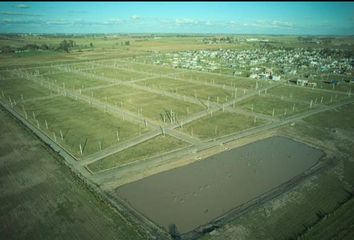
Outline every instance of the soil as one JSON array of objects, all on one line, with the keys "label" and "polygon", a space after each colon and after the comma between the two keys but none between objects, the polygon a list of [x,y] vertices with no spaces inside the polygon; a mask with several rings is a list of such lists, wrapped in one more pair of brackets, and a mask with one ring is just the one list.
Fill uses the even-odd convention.
[{"label": "soil", "polygon": [[214,155],[206,159],[178,168],[147,177],[141,180],[124,185],[116,189],[115,194],[126,201],[134,208],[159,225],[167,229],[170,224],[176,224],[180,233],[186,233],[223,215],[232,209],[290,180],[316,164],[324,152],[304,144],[285,137],[274,136]]}]

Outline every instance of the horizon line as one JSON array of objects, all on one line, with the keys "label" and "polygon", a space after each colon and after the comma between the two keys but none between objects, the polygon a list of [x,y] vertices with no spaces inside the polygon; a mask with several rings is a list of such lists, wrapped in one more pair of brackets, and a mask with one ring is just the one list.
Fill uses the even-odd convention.
[{"label": "horizon line", "polygon": [[63,32],[51,33],[38,33],[32,32],[34,33],[24,32],[0,32],[0,35],[8,34],[11,35],[23,34],[36,35],[116,35],[114,34],[123,35],[162,35],[166,34],[171,35],[179,35],[177,34],[184,35],[249,35],[270,36],[335,36],[354,37],[354,34],[347,34],[349,35],[343,34],[304,34],[276,33],[278,34],[272,33],[195,33],[173,32],[153,32],[149,33],[143,32],[128,32],[106,33],[94,33],[96,32],[88,33],[67,33]]}]

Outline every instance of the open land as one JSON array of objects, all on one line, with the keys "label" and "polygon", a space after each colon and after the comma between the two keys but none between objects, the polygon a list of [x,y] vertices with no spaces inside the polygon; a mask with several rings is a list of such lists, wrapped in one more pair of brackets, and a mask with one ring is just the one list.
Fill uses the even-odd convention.
[{"label": "open land", "polygon": [[62,163],[58,156],[26,129],[19,125],[17,121],[1,108],[0,114],[1,142],[0,155],[1,165],[0,169],[1,173],[0,198],[1,205],[0,212],[1,225],[0,230],[0,235],[2,239],[82,239],[145,239],[133,226],[126,224],[126,220],[119,215],[114,209],[108,206],[94,193],[88,190],[84,183],[79,179]]},{"label": "open land", "polygon": [[[353,142],[354,138],[352,80],[353,76],[351,39],[332,38],[333,46],[315,45],[290,36],[269,36],[271,48],[250,40],[246,36],[239,36],[228,42],[209,40],[207,36],[161,37],[108,36],[104,37],[72,37],[76,44],[69,53],[54,51],[21,51],[0,54],[0,94],[2,130],[1,167],[4,171],[1,200],[2,235],[17,239],[62,234],[70,238],[146,239],[248,239],[330,239],[339,236],[344,239],[353,233],[353,203],[354,187]],[[0,46],[11,44],[15,48],[27,43],[38,44],[56,44],[59,39],[54,37],[18,36],[8,40],[0,39]],[[292,142],[299,148],[316,149],[316,153],[324,154],[318,163],[319,156],[307,161],[297,154],[311,155],[288,146],[286,142]],[[270,139],[284,139],[276,144],[265,144]],[[20,214],[37,216],[25,221]],[[17,233],[14,226],[26,229]],[[325,51],[320,46],[338,50]],[[129,46],[117,43],[130,41]],[[246,148],[250,154],[243,156]]]}]

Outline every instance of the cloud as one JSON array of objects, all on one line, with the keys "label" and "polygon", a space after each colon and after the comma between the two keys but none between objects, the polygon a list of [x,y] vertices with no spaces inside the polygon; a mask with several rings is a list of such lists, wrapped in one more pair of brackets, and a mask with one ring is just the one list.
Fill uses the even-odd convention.
[{"label": "cloud", "polygon": [[5,19],[1,19],[0,22],[0,24],[15,25],[19,25],[36,24],[41,24],[45,23],[44,21],[40,20],[21,20]]},{"label": "cloud", "polygon": [[25,9],[30,8],[30,6],[25,4],[18,4],[13,6],[16,8]]},{"label": "cloud", "polygon": [[126,21],[124,21],[120,19],[110,19],[106,21],[94,21],[78,20],[67,22],[69,23],[76,24],[74,25],[89,26],[93,25],[100,26],[112,26],[122,24]]},{"label": "cloud", "polygon": [[274,20],[276,21],[272,21],[270,25],[271,27],[280,28],[294,28],[294,24],[289,22],[284,22],[278,21]]},{"label": "cloud", "polygon": [[43,23],[46,23],[44,24],[51,25],[67,25],[71,24],[71,23],[65,20],[49,20]]},{"label": "cloud", "polygon": [[136,15],[132,15],[134,16],[131,16],[131,18],[133,21],[137,21],[141,19],[141,17]]},{"label": "cloud", "polygon": [[119,19],[110,19],[106,21],[90,21],[79,19],[75,20],[59,19],[53,19],[45,20],[39,19],[35,20],[21,19],[0,19],[0,24],[13,25],[21,25],[38,24],[50,26],[71,26],[75,25],[76,26],[107,26],[113,26],[121,24],[122,24],[126,21]]},{"label": "cloud", "polygon": [[274,29],[291,29],[295,28],[295,25],[294,24],[289,22],[285,22],[274,20],[271,21],[267,20],[256,20],[258,21],[246,22],[235,22],[231,21],[230,24],[234,26],[241,27],[264,28],[263,29],[269,28]]},{"label": "cloud", "polygon": [[120,24],[125,23],[125,21],[121,19],[117,18],[115,19],[110,19],[105,23],[110,24]]},{"label": "cloud", "polygon": [[180,27],[204,27],[208,28],[215,27],[227,27],[228,23],[224,21],[203,20],[195,19],[190,19],[184,18],[186,19],[175,19],[174,23],[171,23],[175,26]]},{"label": "cloud", "polygon": [[177,19],[176,18],[175,23],[177,26],[188,25],[197,25],[201,23],[201,21],[192,19]]},{"label": "cloud", "polygon": [[43,15],[35,14],[23,13],[17,12],[1,11],[0,13],[1,15],[14,16],[41,16]]}]

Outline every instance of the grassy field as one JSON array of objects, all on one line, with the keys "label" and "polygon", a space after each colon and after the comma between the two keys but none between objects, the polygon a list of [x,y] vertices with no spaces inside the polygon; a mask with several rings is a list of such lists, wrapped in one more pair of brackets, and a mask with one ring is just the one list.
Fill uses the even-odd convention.
[{"label": "grassy field", "polygon": [[[78,157],[81,157],[79,144],[81,144],[84,157],[100,150],[100,143],[102,149],[118,143],[116,134],[118,130],[120,141],[125,141],[148,130],[143,126],[137,125],[123,120],[110,114],[92,107],[87,103],[77,101],[64,97],[56,97],[51,99],[29,102],[23,104],[29,120],[37,127],[37,119],[39,122],[40,128],[46,132],[53,140],[55,132],[57,141],[69,150],[73,154]],[[23,114],[23,110],[21,106],[17,105],[18,111]],[[45,121],[47,121],[48,129],[46,128]],[[62,141],[60,131],[62,132],[63,139]],[[34,120],[33,113],[36,115]]]},{"label": "grassy field", "polygon": [[300,87],[282,86],[278,86],[273,88],[268,91],[268,94],[290,98],[296,100],[307,101],[309,104],[311,100],[314,102],[321,103],[321,99],[322,99],[322,103],[328,105],[342,100],[348,98],[348,96],[347,95],[325,92],[319,91],[315,89],[305,88],[307,87]]},{"label": "grassy field", "polygon": [[326,219],[322,221],[307,232],[299,239],[329,239],[327,240],[334,239],[338,239],[349,240],[353,238],[354,232],[354,214],[353,216],[354,209],[354,199],[353,199],[346,203],[342,206]]},{"label": "grassy field", "polygon": [[268,115],[273,116],[273,108],[274,110],[274,117],[287,117],[293,115],[297,113],[306,111],[310,109],[308,104],[300,103],[295,103],[290,101],[277,99],[270,96],[260,95],[262,96],[256,96],[240,102],[239,106],[248,110]]},{"label": "grassy field", "polygon": [[50,82],[51,82],[60,87],[64,87],[67,89],[83,89],[85,88],[98,86],[103,85],[108,83],[106,82],[95,78],[85,77],[80,75],[72,72],[61,72],[53,74],[47,75],[46,74],[45,79]]},{"label": "grassy field", "polygon": [[139,72],[135,72],[127,70],[122,69],[112,68],[99,66],[92,70],[88,70],[85,72],[91,73],[95,75],[102,76],[109,78],[112,78],[113,80],[128,81],[142,79],[153,76],[148,74],[150,73]]},{"label": "grassy field", "polygon": [[[142,63],[152,63],[156,53],[204,49],[248,49],[260,47],[260,43],[208,44],[201,43],[204,37],[141,36],[137,37],[131,36],[114,36],[56,37],[36,36],[0,38],[0,47],[7,45],[19,47],[31,43],[57,46],[64,38],[74,40],[77,45],[68,53],[51,50],[0,54],[0,97],[4,102],[16,100],[15,109],[23,115],[25,110],[28,120],[78,158],[84,158],[112,146],[117,146],[149,131],[143,124],[139,125],[86,103],[63,96],[52,96],[58,92],[49,90],[40,84],[17,77],[10,69],[25,68],[26,72],[40,74],[43,79],[66,89],[82,89],[82,94],[130,111],[162,125],[164,115],[168,125],[170,109],[176,113],[178,122],[206,108],[199,104],[193,104],[183,100],[184,96],[202,100],[209,100],[220,105],[233,99],[237,88],[237,98],[261,88],[268,87],[278,83],[232,76],[232,69],[221,69],[230,76],[206,73]],[[57,159],[48,153],[43,146],[26,133],[16,129],[13,121],[0,112],[2,136],[0,140],[0,170],[1,174],[0,217],[0,238],[8,239],[139,239],[134,226],[128,225],[113,211],[97,199],[64,167],[57,164]],[[278,129],[281,133],[302,137],[313,144],[318,143],[326,149],[338,153],[338,167],[315,176],[286,193],[258,207],[210,234],[206,234],[202,239],[293,239],[318,220],[320,215],[331,212],[348,197],[348,190],[354,187],[353,141],[354,105],[347,105],[336,109],[318,114],[297,122],[295,126]],[[282,118],[295,114],[308,111],[312,99],[315,108],[320,104],[328,105],[349,99],[346,93],[353,85],[342,83],[334,87],[318,82],[317,89],[282,85],[268,90],[267,94],[248,98],[235,105],[247,110],[271,116]],[[264,120],[230,112],[226,109],[193,121],[176,130],[207,141],[265,124]],[[185,147],[187,143],[170,136],[159,136],[89,164],[88,168],[94,173],[117,167]],[[353,230],[341,231],[340,226],[352,227],[353,200],[351,200],[326,219],[316,225],[303,235],[304,239],[334,238],[333,234],[352,234]],[[300,44],[296,36],[257,36],[269,39],[272,46],[297,47],[315,46],[308,43]],[[128,82],[137,80],[135,84],[161,90],[160,94],[99,80],[99,76]],[[64,72],[53,65],[63,63],[60,67],[90,73],[90,78],[74,72]],[[176,98],[165,96],[163,91],[177,94]],[[338,92],[321,91],[321,89],[342,91]],[[238,36],[244,40],[253,36]],[[201,83],[188,82],[190,79]],[[209,84],[219,84],[219,88]],[[121,44],[128,41],[129,45]]]},{"label": "grassy field", "polygon": [[[217,234],[211,235],[206,235],[200,239],[236,239],[234,238],[251,240],[262,239],[296,239],[297,235],[316,222],[319,218],[319,214],[329,213],[338,206],[338,202],[347,199],[348,193],[344,191],[342,183],[336,177],[331,174],[323,174],[318,176],[308,183],[302,184],[292,191],[278,197],[252,210],[231,222],[221,229],[217,230]],[[323,239],[321,238],[311,238],[314,239]]]},{"label": "grassy field", "polygon": [[253,79],[238,77],[223,75],[206,73],[194,71],[187,71],[183,73],[178,75],[178,77],[189,79],[197,80],[199,81],[218,84],[228,86],[240,88],[240,90],[245,89],[252,89],[252,90],[256,88],[256,81],[259,89],[265,87],[269,86],[274,82],[268,81],[258,81]]},{"label": "grassy field", "polygon": [[0,172],[1,176],[0,193],[0,239],[98,239],[137,240],[146,238],[137,234],[135,226],[129,225],[113,210],[100,200],[81,183],[71,172],[67,167],[59,163],[60,159],[48,151],[45,146],[25,129],[21,127],[6,113],[0,110],[0,129],[1,133],[0,144]]},{"label": "grassy field", "polygon": [[[352,89],[354,91],[352,84],[345,82],[342,81],[345,80],[350,80],[354,77],[352,76],[347,76],[330,74],[329,75],[319,76],[314,77],[314,81],[316,81],[318,86],[317,88],[324,89],[334,90],[339,91],[347,92],[347,91]],[[333,81],[331,80],[336,80],[340,82],[340,83],[336,85],[326,83],[323,81]]]},{"label": "grassy field", "polygon": [[135,59],[133,59],[132,58],[127,65],[127,69],[135,71],[144,72],[148,74],[167,74],[182,73],[184,70],[176,68],[166,67],[157,65],[149,64],[137,63],[132,61],[130,61]]},{"label": "grassy field", "polygon": [[157,78],[139,82],[136,84],[147,86],[154,88],[163,90],[181,95],[184,95],[189,97],[198,98],[205,100],[209,100],[214,102],[223,103],[231,100],[232,97],[235,92],[230,90],[216,87],[207,86],[202,84],[192,83],[174,79],[172,78],[167,78],[163,77],[161,78]]},{"label": "grassy field", "polygon": [[[194,113],[203,109],[200,105],[194,104],[175,99],[170,97],[152,93],[130,87],[119,85],[115,86],[103,88],[90,91],[83,91],[83,94],[97,98],[104,102],[121,107],[137,114],[148,118],[152,120],[163,122],[163,115],[172,110],[176,113],[177,119],[182,119],[186,117],[190,114]],[[164,119],[168,122],[168,117]]]},{"label": "grassy field", "polygon": [[254,118],[234,113],[218,111],[212,114],[212,116],[208,115],[208,116],[201,119],[185,125],[183,126],[182,131],[183,131],[193,136],[196,136],[202,139],[211,139],[226,135],[261,125],[266,123],[265,121],[258,119],[254,123]]},{"label": "grassy field", "polygon": [[172,78],[162,77],[156,77],[156,78],[138,82],[135,84],[146,86],[153,88],[161,89],[162,90],[176,93],[180,92],[178,90],[185,87],[186,83],[185,82],[176,80]]},{"label": "grassy field", "polygon": [[333,110],[315,115],[310,117],[306,118],[306,122],[307,122],[314,126],[329,128],[339,128],[347,130],[353,129],[354,127],[354,120],[353,122],[354,114],[354,108],[353,104],[348,104],[337,109],[339,110]]},{"label": "grassy field", "polygon": [[63,71],[52,66],[39,66],[41,67],[36,67],[24,68],[23,71],[25,71],[27,73],[31,74],[44,75],[42,76],[53,74],[60,73]]},{"label": "grassy field", "polygon": [[184,147],[188,145],[187,143],[169,136],[163,136],[161,135],[154,138],[144,142],[118,153],[97,161],[88,165],[88,167],[91,171],[96,172],[116,167],[135,161],[143,160],[155,155]]},{"label": "grassy field", "polygon": [[[19,78],[15,76],[13,76],[10,78],[5,77],[4,79],[0,80],[0,97],[3,97],[8,100],[9,97],[17,102],[22,102],[20,101],[31,99],[31,98],[44,97],[56,92],[51,91],[44,87],[29,80]],[[2,91],[4,94],[4,96],[2,96]]]}]

